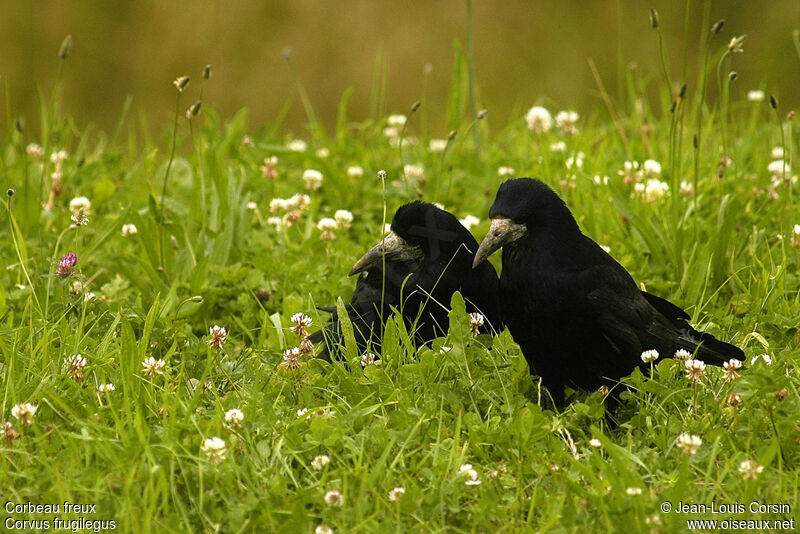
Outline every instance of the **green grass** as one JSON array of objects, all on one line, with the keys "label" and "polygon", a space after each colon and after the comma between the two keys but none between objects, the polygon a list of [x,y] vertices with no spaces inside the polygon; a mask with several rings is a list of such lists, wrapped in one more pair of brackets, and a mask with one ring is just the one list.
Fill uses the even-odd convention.
[{"label": "green grass", "polygon": [[[1,144],[3,184],[15,192],[4,201],[0,262],[0,356],[2,416],[19,435],[0,442],[0,487],[7,502],[95,504],[90,520],[113,520],[119,531],[309,532],[322,523],[340,532],[577,531],[685,531],[687,519],[793,519],[796,512],[750,513],[749,503],[799,503],[798,243],[792,186],[786,182],[772,187],[771,150],[782,145],[790,165],[798,127],[764,102],[749,102],[735,86],[722,110],[692,91],[669,112],[675,90],[653,105],[644,98],[647,81],[628,72],[628,97],[579,119],[576,135],[530,133],[521,113],[506,123],[467,119],[468,80],[460,52],[447,125],[458,129],[443,152],[428,151],[428,139],[449,134],[427,130],[429,110],[410,114],[401,149],[384,136],[385,116],[354,124],[347,118],[345,95],[335,131],[327,132],[312,118],[305,152],[286,148],[293,137],[276,124],[249,130],[245,111],[225,122],[206,106],[190,123],[182,115],[155,140],[123,119],[114,137],[80,130],[58,112],[58,89],[42,105],[42,139],[31,139],[24,129],[8,129]],[[362,370],[352,349],[350,366],[306,359],[296,372],[281,366],[282,351],[298,344],[289,319],[297,311],[312,315],[315,329],[327,320],[314,307],[348,299],[355,282],[346,275],[356,258],[380,239],[384,214],[417,197],[440,203],[460,217],[472,214],[482,219],[473,231],[480,240],[488,229],[487,210],[501,181],[499,166],[512,166],[517,176],[541,176],[563,196],[586,233],[609,249],[644,287],[688,309],[698,327],[742,347],[749,358],[767,352],[774,362],[748,365],[728,384],[719,368],[707,368],[700,384],[689,383],[678,360],[661,361],[651,379],[634,372],[614,429],[607,426],[602,395],[576,391],[573,403],[560,414],[543,408],[537,382],[509,333],[473,338],[460,296],[453,298],[450,333],[431,347],[415,348],[401,324],[389,323],[379,364]],[[670,193],[647,202],[620,173],[627,159],[659,161]],[[308,192],[311,201],[294,225],[277,228],[268,222],[271,200]],[[746,505],[743,513],[660,513],[662,503]],[[315,223],[342,208],[354,213],[352,227],[334,230],[335,240],[323,241]],[[92,200],[88,226],[71,226],[69,201],[79,195]],[[50,155],[64,148],[62,189],[47,210],[54,169]],[[216,464],[200,448],[213,435],[226,441],[226,459]],[[3,520],[77,519],[81,514],[4,513]],[[11,416],[12,406],[29,401],[39,407],[29,427]],[[88,360],[79,380],[71,379],[63,361],[78,352]],[[702,437],[700,449],[689,457],[676,444],[682,432]],[[325,175],[321,189],[306,192],[302,172],[313,167]],[[144,376],[141,362],[150,356],[166,361],[164,376]],[[229,333],[221,352],[209,347],[209,327],[223,325]],[[72,275],[57,276],[58,261],[69,250],[80,258]],[[764,467],[754,480],[746,480],[738,468],[747,459]],[[263,178],[260,167],[266,157],[277,156],[277,178]],[[482,484],[468,486],[460,465],[471,463]],[[239,428],[225,422],[225,412],[236,407],[245,414]],[[344,495],[342,507],[327,507],[323,496],[333,489]],[[200,84],[193,80],[178,108],[189,107]],[[33,140],[45,146],[41,162],[25,153]],[[566,158],[583,151],[583,168],[566,169]],[[311,465],[317,455],[328,455],[330,463],[319,471]],[[403,169],[408,163],[423,167],[423,180]],[[388,499],[395,486],[406,490],[399,502]],[[352,165],[363,166],[364,177],[347,176]],[[692,195],[679,193],[682,180],[695,187]],[[125,224],[136,224],[137,234],[123,237]],[[97,392],[102,383],[114,383],[114,392]],[[723,142],[730,165],[719,166]],[[727,403],[732,392],[741,396],[738,407]],[[376,173],[387,170],[385,190]],[[549,149],[563,140],[566,153]]]}]

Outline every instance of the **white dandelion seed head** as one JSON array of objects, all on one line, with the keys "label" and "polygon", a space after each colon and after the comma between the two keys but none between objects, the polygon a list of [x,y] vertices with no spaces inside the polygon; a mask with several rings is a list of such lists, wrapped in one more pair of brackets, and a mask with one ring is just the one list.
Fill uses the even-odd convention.
[{"label": "white dandelion seed head", "polygon": [[561,130],[564,135],[571,135],[577,133],[576,124],[579,118],[579,114],[577,112],[569,110],[557,112],[555,119],[555,123]]},{"label": "white dandelion seed head", "polygon": [[528,110],[525,116],[526,124],[527,122],[528,129],[536,133],[543,133],[548,131],[552,128],[553,120],[550,113],[546,108],[539,106],[534,106]]},{"label": "white dandelion seed head", "polygon": [[72,199],[69,204],[69,209],[73,214],[77,214],[81,212],[88,214],[91,208],[91,202],[87,197],[83,196],[79,196]]}]

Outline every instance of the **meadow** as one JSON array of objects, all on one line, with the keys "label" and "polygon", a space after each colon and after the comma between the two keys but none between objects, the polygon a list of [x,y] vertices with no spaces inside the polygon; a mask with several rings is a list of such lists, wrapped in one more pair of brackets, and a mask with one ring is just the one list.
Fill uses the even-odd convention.
[{"label": "meadow", "polygon": [[[405,109],[385,109],[385,85],[375,83],[369,120],[350,119],[347,92],[341,99],[336,127],[325,129],[317,120],[311,100],[303,98],[308,123],[302,135],[288,135],[279,118],[266,126],[248,124],[247,111],[221,118],[203,98],[204,88],[216,81],[211,69],[163,82],[175,99],[175,119],[154,134],[123,113],[115,130],[105,133],[82,127],[61,112],[61,69],[42,96],[38,137],[13,120],[2,138],[3,230],[0,235],[0,370],[2,381],[0,469],[5,529],[27,531],[62,528],[132,532],[526,532],[684,532],[693,520],[717,520],[693,528],[794,530],[800,489],[800,427],[798,420],[800,201],[792,166],[799,132],[793,113],[759,87],[739,87],[728,61],[742,42],[718,29],[709,39],[698,86],[687,88],[667,72],[626,71],[626,97],[614,101],[598,85],[604,104],[586,117],[542,107],[501,125],[471,104],[474,86],[467,59],[458,54],[446,111],[447,128],[435,130],[424,98]],[[448,336],[417,348],[401,321],[389,320],[379,360],[363,359],[347,335],[344,362],[325,363],[305,353],[294,366],[291,351],[328,319],[316,306],[347,302],[355,283],[346,275],[357,259],[380,239],[397,206],[418,198],[439,203],[462,219],[480,241],[489,227],[487,213],[500,182],[511,176],[539,176],[563,196],[585,233],[607,248],[645,288],[688,309],[696,327],[743,348],[748,358],[738,371],[711,367],[687,377],[683,362],[669,357],[653,366],[650,378],[637,371],[625,379],[622,406],[607,418],[604,392],[572,392],[572,404],[554,412],[509,333],[474,336],[460,295],[453,296]],[[302,329],[291,318],[302,312],[314,322]],[[68,68],[69,50],[62,47],[62,67]],[[722,98],[705,98],[713,84]]]}]

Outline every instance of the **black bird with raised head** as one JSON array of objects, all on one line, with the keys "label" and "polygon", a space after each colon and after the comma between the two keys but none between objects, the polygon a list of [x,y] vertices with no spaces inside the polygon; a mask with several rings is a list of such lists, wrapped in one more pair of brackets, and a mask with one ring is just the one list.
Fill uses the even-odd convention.
[{"label": "black bird with raised head", "polygon": [[538,373],[557,406],[565,404],[564,385],[592,391],[604,384],[609,386],[638,367],[648,370],[640,356],[645,350],[656,349],[661,357],[672,356],[679,349],[687,350],[706,363],[719,365],[731,358],[744,360],[744,353],[738,348],[692,328],[688,322],[689,316],[684,310],[664,299],[639,290],[631,275],[595,242],[583,234],[566,204],[553,190],[541,181],[529,178],[507,180],[500,187],[490,211],[491,227],[476,254],[474,265],[478,268],[486,258],[499,248],[503,247],[500,286],[503,320],[528,361],[532,373]]},{"label": "black bird with raised head", "polygon": [[[502,327],[498,301],[498,278],[495,269],[487,262],[476,269],[471,268],[479,244],[469,231],[452,214],[429,203],[415,201],[399,208],[392,221],[390,233],[356,262],[349,275],[360,274],[353,297],[346,308],[354,327],[354,333],[360,352],[370,349],[379,352],[384,323],[393,313],[392,308],[400,311],[408,328],[413,332],[417,343],[423,344],[447,333],[449,324],[448,312],[452,295],[456,290],[462,294],[468,312],[480,312],[484,317],[483,332],[501,331]],[[321,309],[332,312],[331,322],[311,337],[315,344],[327,338],[327,346],[318,356],[330,362],[330,347],[342,343],[341,325],[335,306]]]}]

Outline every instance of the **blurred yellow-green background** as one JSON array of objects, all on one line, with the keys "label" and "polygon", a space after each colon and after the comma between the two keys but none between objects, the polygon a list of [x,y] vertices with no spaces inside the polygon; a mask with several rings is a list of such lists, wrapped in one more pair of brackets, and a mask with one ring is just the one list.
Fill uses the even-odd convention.
[{"label": "blurred yellow-green background", "polygon": [[[389,1],[367,0],[277,0],[262,2],[237,0],[184,2],[160,0],[116,1],[94,0],[79,2],[4,1],[0,18],[0,71],[12,118],[21,114],[33,130],[38,126],[38,90],[51,90],[58,68],[57,51],[64,36],[71,33],[75,44],[64,71],[63,111],[75,118],[78,125],[93,124],[104,130],[113,129],[127,95],[133,97],[133,111],[146,117],[150,125],[162,126],[171,119],[176,94],[171,81],[185,73],[197,80],[205,63],[213,65],[213,75],[203,99],[227,117],[244,106],[250,110],[252,127],[271,122],[288,103],[287,129],[302,136],[306,119],[292,72],[281,53],[290,48],[292,65],[323,125],[333,125],[338,102],[346,88],[353,87],[349,115],[356,120],[368,118],[378,56],[388,75],[386,112],[404,112],[424,94],[433,134],[446,134],[444,120],[448,87],[452,77],[455,40],[466,45],[466,12],[464,0]],[[478,103],[499,125],[535,103],[587,112],[603,105],[587,60],[592,58],[612,98],[619,96],[627,69],[663,88],[657,33],[649,26],[649,7],[658,9],[670,71],[676,86],[683,81],[683,56],[686,48],[689,91],[695,89],[701,35],[719,18],[727,20],[723,32],[713,43],[718,51],[735,35],[747,34],[743,53],[734,55],[724,72],[734,69],[740,75],[733,87],[733,98],[743,98],[748,90],[759,88],[778,97],[784,111],[800,105],[800,61],[792,40],[792,29],[800,27],[799,0],[689,2],[688,41],[683,37],[687,2],[618,0],[525,1],[521,0],[472,0],[475,74],[479,90]],[[197,83],[184,101],[187,107],[196,96]],[[716,93],[716,80],[710,80],[709,95]]]}]

